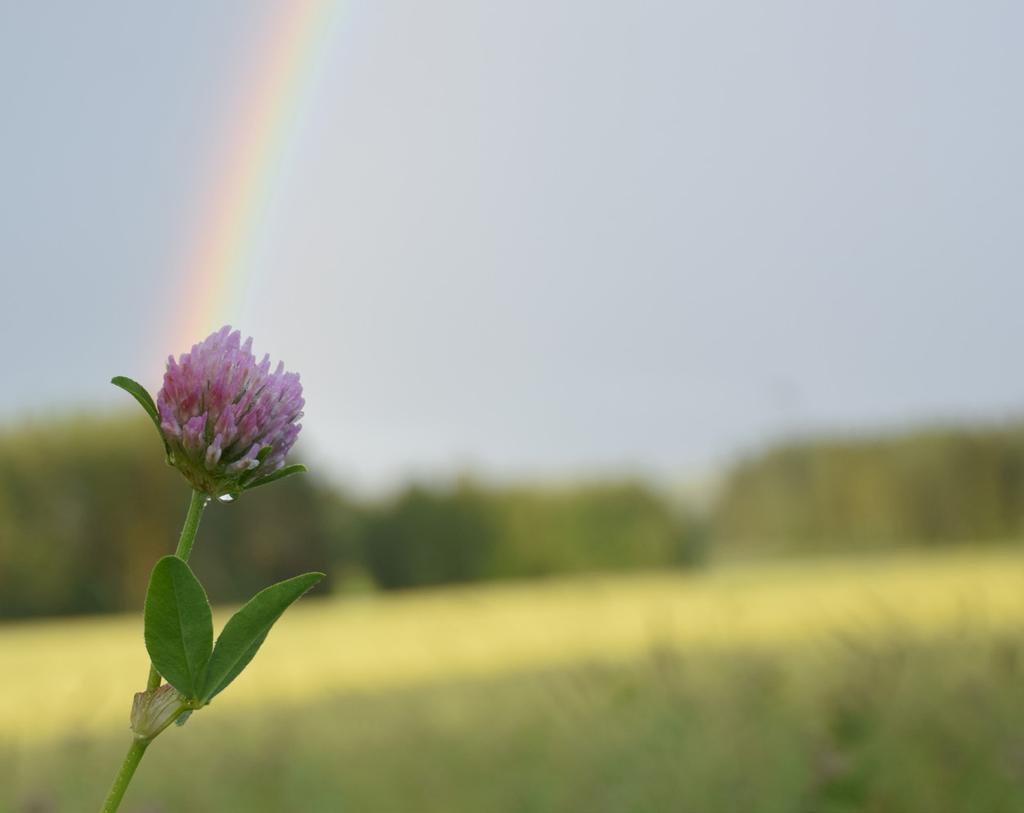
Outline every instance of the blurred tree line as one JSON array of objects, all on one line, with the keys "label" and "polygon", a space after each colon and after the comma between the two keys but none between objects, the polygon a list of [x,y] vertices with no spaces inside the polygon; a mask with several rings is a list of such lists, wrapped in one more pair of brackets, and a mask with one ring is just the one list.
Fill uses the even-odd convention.
[{"label": "blurred tree line", "polygon": [[[227,505],[207,508],[192,561],[215,602],[238,602],[271,582],[314,568],[329,572],[325,590],[391,589],[507,578],[530,578],[588,571],[686,567],[702,563],[711,545],[717,553],[760,554],[858,550],[898,545],[1011,540],[1024,534],[1024,431],[1019,427],[918,432],[887,437],[793,442],[748,457],[731,468],[709,509],[696,513],[647,484],[630,481],[581,484],[562,487],[486,487],[467,478],[450,484],[411,485],[387,499],[357,499],[312,474],[288,479]],[[77,418],[42,423],[0,434],[0,617],[138,610],[150,570],[160,556],[173,551],[188,500],[188,487],[178,473],[164,464],[160,444],[147,421],[116,418]]]},{"label": "blurred tree line", "polygon": [[1007,426],[982,429],[961,428],[910,432],[881,437],[797,442],[782,445],[734,465],[716,502],[712,524],[723,547],[766,552],[800,552],[812,550],[849,550],[913,543],[931,545],[953,542],[989,542],[1014,539],[1024,532],[1024,426]]},{"label": "blurred tree line", "polygon": [[[411,486],[387,500],[357,500],[312,475],[290,478],[225,505],[213,504],[206,510],[192,560],[214,602],[240,601],[270,583],[313,568],[328,571],[330,581],[323,589],[397,588],[501,578],[531,577],[592,570],[667,567],[690,564],[701,558],[702,538],[695,525],[659,493],[640,483],[624,482],[558,488],[485,488],[467,479],[447,486]],[[173,551],[190,493],[179,473],[163,464],[162,448],[149,423],[132,419],[79,417],[18,428],[0,436],[0,617],[107,612],[141,608],[150,569],[159,557]]]}]

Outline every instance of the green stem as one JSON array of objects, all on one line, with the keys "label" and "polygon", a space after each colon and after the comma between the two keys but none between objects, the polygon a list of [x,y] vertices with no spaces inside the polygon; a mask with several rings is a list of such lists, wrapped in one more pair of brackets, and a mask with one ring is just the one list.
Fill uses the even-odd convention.
[{"label": "green stem", "polygon": [[[194,544],[203,510],[210,499],[203,492],[193,489],[189,506],[175,554],[179,558],[187,562]],[[147,691],[152,691],[160,686],[161,677],[151,663],[147,683]]]},{"label": "green stem", "polygon": [[134,739],[130,748],[115,779],[100,813],[114,813],[118,808],[126,790],[146,749],[151,741],[147,739]]},{"label": "green stem", "polygon": [[[113,813],[117,810],[142,757],[152,738],[135,738],[116,777],[102,809],[102,813]],[[208,502],[208,497],[200,491],[193,490],[188,509],[175,554],[178,558],[187,561],[192,550],[203,510]],[[162,678],[151,663],[147,683],[147,691],[152,692],[159,688]]]},{"label": "green stem", "polygon": [[175,555],[187,562],[193,546],[203,510],[209,501],[209,497],[198,490],[193,490],[184,525],[182,529]]}]

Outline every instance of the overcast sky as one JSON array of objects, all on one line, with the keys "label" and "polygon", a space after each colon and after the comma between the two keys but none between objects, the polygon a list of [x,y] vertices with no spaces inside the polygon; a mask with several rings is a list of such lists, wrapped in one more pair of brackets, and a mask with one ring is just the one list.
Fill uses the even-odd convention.
[{"label": "overcast sky", "polygon": [[[1024,159],[1024,48],[1020,48],[1024,8],[1017,2],[666,2],[342,0],[299,122],[279,157],[281,165],[241,290],[226,314],[264,349],[301,373],[307,390],[306,438],[313,453],[356,482],[375,483],[468,466],[490,473],[559,475],[626,468],[673,475],[705,470],[754,443],[793,430],[901,425],[917,420],[1016,415],[1024,405]],[[0,334],[8,351],[0,414],[4,423],[81,406],[104,410],[125,401],[107,382],[112,374],[130,374],[156,388],[163,354],[188,348],[155,348],[170,300],[189,297],[181,266],[225,128],[280,2],[0,2]]]}]

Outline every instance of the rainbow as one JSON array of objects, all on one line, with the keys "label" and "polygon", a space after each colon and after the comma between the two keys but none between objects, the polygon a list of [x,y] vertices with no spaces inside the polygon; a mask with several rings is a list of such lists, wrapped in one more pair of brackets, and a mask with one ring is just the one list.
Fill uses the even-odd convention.
[{"label": "rainbow", "polygon": [[241,110],[232,112],[217,157],[219,166],[200,193],[199,218],[186,245],[186,254],[181,271],[181,294],[173,299],[178,309],[171,312],[160,355],[183,351],[238,314],[233,312],[251,280],[255,248],[259,242],[267,208],[279,180],[284,155],[303,118],[341,0],[280,0],[270,23],[271,36],[258,49],[244,78]]}]

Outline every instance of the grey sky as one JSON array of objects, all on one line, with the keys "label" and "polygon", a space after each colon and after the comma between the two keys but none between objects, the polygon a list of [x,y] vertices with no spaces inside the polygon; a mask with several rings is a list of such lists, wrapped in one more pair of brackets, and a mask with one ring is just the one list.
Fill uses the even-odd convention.
[{"label": "grey sky", "polygon": [[[288,143],[245,289],[229,315],[257,344],[302,373],[308,394],[306,440],[341,473],[369,482],[469,465],[494,473],[566,473],[623,467],[666,473],[698,470],[779,432],[812,427],[845,428],[964,416],[1001,416],[1021,411],[1024,393],[1016,352],[1023,345],[1024,139],[1022,12],[1019,3],[851,2],[377,2],[346,0],[300,127]],[[214,153],[251,50],[275,3],[182,1],[171,4],[0,2],[0,271],[5,345],[13,343],[0,408],[7,420],[73,406],[121,403],[106,380],[121,372],[157,386],[161,360],[152,346],[167,297],[183,297],[180,265]]]}]

